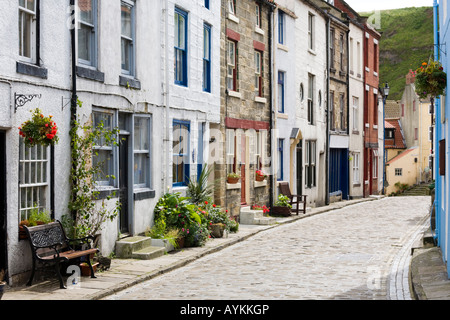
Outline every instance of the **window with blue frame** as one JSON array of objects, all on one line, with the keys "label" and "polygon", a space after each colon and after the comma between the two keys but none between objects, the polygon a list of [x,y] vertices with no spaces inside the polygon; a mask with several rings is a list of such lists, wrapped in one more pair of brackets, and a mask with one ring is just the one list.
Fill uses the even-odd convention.
[{"label": "window with blue frame", "polygon": [[283,181],[283,167],[284,153],[283,155],[284,149],[284,139],[278,139],[278,160],[277,179],[279,181]]},{"label": "window with blue frame", "polygon": [[175,120],[173,122],[173,186],[185,186],[188,184],[190,167],[189,160],[190,122],[189,121]]},{"label": "window with blue frame", "polygon": [[211,92],[211,27],[208,23],[204,23],[204,27],[203,48],[203,91],[207,92]]},{"label": "window with blue frame", "polygon": [[285,45],[286,44],[285,41],[285,14],[283,11],[279,10],[278,13],[278,43],[281,44]]},{"label": "window with blue frame", "polygon": [[178,8],[175,8],[175,26],[174,35],[175,39],[174,43],[175,61],[174,65],[175,79],[175,84],[186,86],[188,85],[187,78],[187,27],[188,13]]},{"label": "window with blue frame", "polygon": [[84,1],[78,1],[78,8],[80,12],[79,17],[78,42],[78,63],[89,66],[93,67],[97,67],[97,49],[98,27],[98,20],[97,13],[98,7],[97,0],[93,0],[88,2]]},{"label": "window with blue frame", "polygon": [[284,113],[285,105],[285,72],[281,71],[279,71],[278,74],[278,112],[280,113]]},{"label": "window with blue frame", "polygon": [[210,9],[210,1],[209,0],[205,0],[204,6],[206,7],[204,8]]}]

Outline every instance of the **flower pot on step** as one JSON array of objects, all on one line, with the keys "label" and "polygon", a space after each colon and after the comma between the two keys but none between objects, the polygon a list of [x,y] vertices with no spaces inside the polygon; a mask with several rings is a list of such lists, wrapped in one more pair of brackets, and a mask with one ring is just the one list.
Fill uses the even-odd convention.
[{"label": "flower pot on step", "polygon": [[291,216],[291,210],[289,207],[283,206],[273,206],[271,212],[272,215],[287,217]]},{"label": "flower pot on step", "polygon": [[[80,265],[81,271],[81,275],[84,276],[91,276],[91,273],[89,265],[86,263],[81,263]],[[98,262],[94,263],[92,265],[94,272],[95,273],[99,264]]]}]

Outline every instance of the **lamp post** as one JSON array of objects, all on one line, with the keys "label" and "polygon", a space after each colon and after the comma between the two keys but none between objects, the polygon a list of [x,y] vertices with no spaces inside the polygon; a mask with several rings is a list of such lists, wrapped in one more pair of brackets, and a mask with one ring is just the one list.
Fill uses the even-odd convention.
[{"label": "lamp post", "polygon": [[386,163],[385,134],[385,109],[386,101],[390,91],[390,87],[386,81],[384,88],[383,89],[383,187],[382,192],[383,196],[385,194],[386,180]]}]

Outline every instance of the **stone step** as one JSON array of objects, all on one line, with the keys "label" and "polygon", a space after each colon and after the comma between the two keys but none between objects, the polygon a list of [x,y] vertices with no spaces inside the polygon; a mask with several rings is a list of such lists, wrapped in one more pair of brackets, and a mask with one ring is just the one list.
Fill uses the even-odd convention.
[{"label": "stone step", "polygon": [[132,252],[131,258],[136,259],[144,260],[148,260],[156,258],[164,255],[166,251],[164,247],[158,247],[151,246],[135,251]]},{"label": "stone step", "polygon": [[241,208],[240,217],[240,224],[247,225],[268,225],[276,223],[276,218],[270,217],[265,217],[262,210],[252,210],[248,207],[243,207],[245,208]]},{"label": "stone step", "polygon": [[147,247],[151,247],[152,239],[148,237],[138,236],[132,236],[134,237],[129,237],[116,241],[116,257],[124,259],[131,258],[133,253]]}]

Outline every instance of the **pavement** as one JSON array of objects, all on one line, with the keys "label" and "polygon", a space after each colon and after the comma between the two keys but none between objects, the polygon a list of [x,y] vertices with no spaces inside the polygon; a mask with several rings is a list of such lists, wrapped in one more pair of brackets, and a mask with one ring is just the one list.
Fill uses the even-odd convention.
[{"label": "pavement", "polygon": [[[312,208],[305,214],[283,218],[277,218],[277,222],[272,225],[240,225],[239,232],[227,234],[224,238],[213,239],[207,242],[204,247],[186,248],[170,252],[161,257],[150,260],[122,259],[112,258],[111,266],[108,270],[96,273],[97,278],[82,277],[76,285],[69,284],[66,290],[59,288],[59,284],[55,276],[39,282],[30,287],[25,286],[12,288],[7,288],[1,300],[99,300],[118,292],[186,265],[204,256],[214,253],[245,240],[263,231],[315,215],[363,202],[376,200],[381,197],[371,197],[367,198],[337,202],[324,207]],[[405,272],[399,277],[401,282],[406,282],[410,279],[410,288],[415,299],[421,300],[428,299],[445,299],[450,298],[450,282],[446,275],[446,270],[438,247],[431,247],[427,244],[422,246],[423,241],[419,241],[412,248],[412,255],[408,252],[394,262],[398,269],[404,268]],[[396,297],[402,299],[401,294]]]}]

